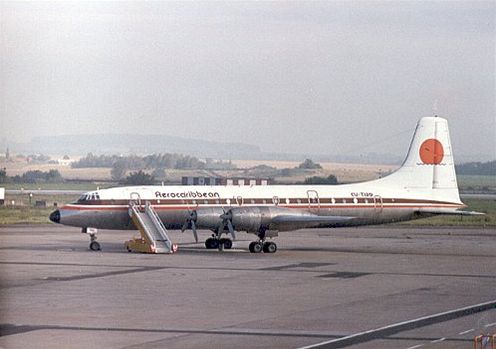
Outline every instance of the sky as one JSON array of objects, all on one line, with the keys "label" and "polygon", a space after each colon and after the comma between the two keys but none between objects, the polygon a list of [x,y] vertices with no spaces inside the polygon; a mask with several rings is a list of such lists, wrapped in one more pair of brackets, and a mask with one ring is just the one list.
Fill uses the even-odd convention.
[{"label": "sky", "polygon": [[99,133],[128,133],[172,135],[198,139],[241,142],[258,145],[266,152],[355,155],[369,152],[405,154],[417,120],[421,117],[437,114],[449,120],[454,154],[496,159],[496,93],[495,80],[496,2],[417,1],[409,2],[352,1],[348,2],[115,2],[0,2],[0,139],[9,142],[24,142],[36,136]]}]

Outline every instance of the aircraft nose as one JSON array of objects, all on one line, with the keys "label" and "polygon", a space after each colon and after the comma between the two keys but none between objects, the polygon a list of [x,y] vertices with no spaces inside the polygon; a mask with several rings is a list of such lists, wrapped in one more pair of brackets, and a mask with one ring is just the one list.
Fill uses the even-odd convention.
[{"label": "aircraft nose", "polygon": [[60,211],[58,210],[56,210],[50,214],[49,218],[52,222],[56,223],[60,223],[60,217],[61,219]]}]

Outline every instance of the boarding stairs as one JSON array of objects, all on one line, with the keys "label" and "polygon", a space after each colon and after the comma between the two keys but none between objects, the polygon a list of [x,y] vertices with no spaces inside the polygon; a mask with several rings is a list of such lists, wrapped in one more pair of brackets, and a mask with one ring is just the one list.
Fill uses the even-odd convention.
[{"label": "boarding stairs", "polygon": [[135,238],[127,242],[126,243],[126,247],[129,252],[133,251],[149,253],[174,253],[176,246],[172,244],[167,234],[167,231],[163,223],[158,215],[148,201],[146,202],[144,206],[132,200],[129,204],[129,214],[134,224],[141,234],[141,238]]}]

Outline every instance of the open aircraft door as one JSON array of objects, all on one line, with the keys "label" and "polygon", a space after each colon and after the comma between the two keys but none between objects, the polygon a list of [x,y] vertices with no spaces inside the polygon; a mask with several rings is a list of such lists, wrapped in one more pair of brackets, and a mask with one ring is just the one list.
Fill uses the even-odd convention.
[{"label": "open aircraft door", "polygon": [[140,208],[141,208],[142,204],[140,194],[137,192],[131,192],[130,195],[130,201],[131,201],[135,204]]},{"label": "open aircraft door", "polygon": [[313,190],[308,190],[307,193],[309,209],[312,213],[318,213],[320,209],[320,201],[319,196],[317,191]]}]

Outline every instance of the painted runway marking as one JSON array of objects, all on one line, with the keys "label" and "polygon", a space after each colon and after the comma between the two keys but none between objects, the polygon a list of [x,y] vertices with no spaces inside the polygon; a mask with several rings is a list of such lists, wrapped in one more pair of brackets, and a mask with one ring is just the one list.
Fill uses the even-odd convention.
[{"label": "painted runway marking", "polygon": [[370,341],[376,339],[383,338],[399,332],[417,328],[434,324],[485,311],[496,307],[496,300],[492,300],[487,302],[477,304],[444,312],[405,321],[370,330],[357,333],[340,338],[330,340],[299,348],[302,349],[319,348],[336,349],[351,345]]},{"label": "painted runway marking", "polygon": [[419,348],[425,345],[423,344],[417,344],[419,345],[415,345],[407,348],[408,349],[414,349]]},{"label": "painted runway marking", "polygon": [[458,334],[461,335],[462,335],[475,331],[475,329],[468,329],[470,330],[463,331]]},{"label": "painted runway marking", "polygon": [[447,338],[444,337],[431,341],[431,343],[438,343],[443,341]]}]

